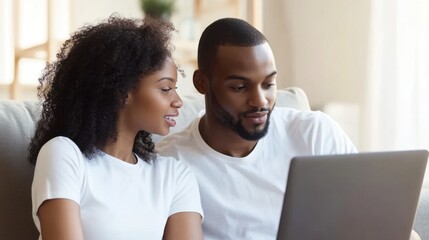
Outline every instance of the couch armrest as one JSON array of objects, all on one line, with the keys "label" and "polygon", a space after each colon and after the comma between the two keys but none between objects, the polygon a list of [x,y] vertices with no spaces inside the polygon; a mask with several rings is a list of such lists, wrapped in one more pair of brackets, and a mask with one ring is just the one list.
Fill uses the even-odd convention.
[{"label": "couch armrest", "polygon": [[303,90],[303,89],[296,87],[288,87],[290,88],[279,89],[277,92],[277,97],[276,106],[283,107],[289,107],[304,111],[310,110],[310,106],[307,95],[306,94]]}]

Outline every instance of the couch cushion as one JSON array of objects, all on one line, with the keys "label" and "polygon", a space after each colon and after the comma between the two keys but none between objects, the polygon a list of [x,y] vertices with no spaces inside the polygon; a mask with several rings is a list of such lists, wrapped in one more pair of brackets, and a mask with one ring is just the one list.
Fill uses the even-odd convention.
[{"label": "couch cushion", "polygon": [[0,210],[1,214],[0,221],[0,239],[37,239],[38,233],[32,221],[31,208],[31,198],[30,191],[33,172],[33,167],[27,160],[27,147],[35,127],[35,122],[39,115],[39,108],[35,102],[25,102],[6,100],[0,101],[0,201]]},{"label": "couch cushion", "polygon": [[418,208],[417,209],[416,217],[413,229],[419,234],[422,240],[429,239],[429,187],[423,187],[421,191]]},{"label": "couch cushion", "polygon": [[290,88],[281,89],[277,91],[277,95],[276,106],[283,107],[287,107],[294,108],[296,109],[305,111],[310,110],[310,106],[309,101],[306,94],[305,93],[301,88],[293,87],[288,87]]}]

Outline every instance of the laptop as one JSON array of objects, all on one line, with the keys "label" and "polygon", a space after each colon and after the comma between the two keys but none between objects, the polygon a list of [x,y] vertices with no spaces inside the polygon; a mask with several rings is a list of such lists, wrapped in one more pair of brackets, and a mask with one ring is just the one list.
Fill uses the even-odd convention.
[{"label": "laptop", "polygon": [[295,157],[291,161],[277,239],[284,240],[408,240],[412,229],[428,157],[428,150],[412,150],[410,151],[379,152],[338,155],[310,156]]}]

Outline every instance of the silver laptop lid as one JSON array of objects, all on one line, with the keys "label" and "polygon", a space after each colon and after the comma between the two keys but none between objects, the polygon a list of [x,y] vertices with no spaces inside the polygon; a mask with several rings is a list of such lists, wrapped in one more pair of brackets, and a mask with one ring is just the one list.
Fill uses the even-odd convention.
[{"label": "silver laptop lid", "polygon": [[408,239],[412,228],[429,153],[425,150],[414,150],[412,151],[382,152],[340,155],[297,157],[291,161],[286,192],[278,232],[277,240],[370,240],[375,239],[403,240]]}]

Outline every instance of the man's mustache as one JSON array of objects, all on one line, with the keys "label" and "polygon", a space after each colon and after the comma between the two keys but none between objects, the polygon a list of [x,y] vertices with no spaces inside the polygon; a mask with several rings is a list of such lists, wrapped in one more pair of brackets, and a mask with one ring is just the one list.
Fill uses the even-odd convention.
[{"label": "man's mustache", "polygon": [[261,112],[271,112],[272,109],[268,108],[254,108],[256,109],[252,109],[242,113],[242,115],[251,114]]}]

